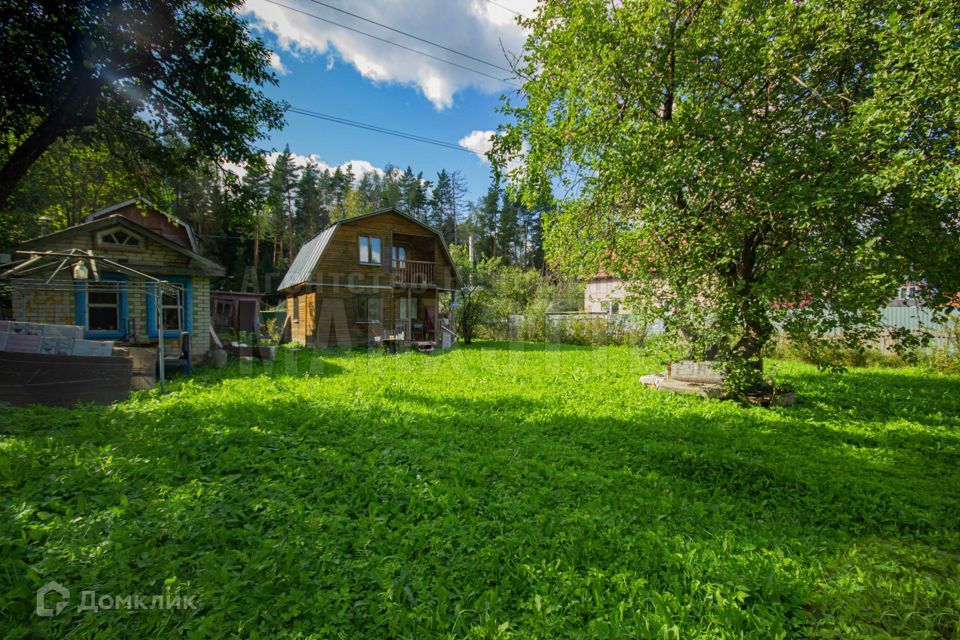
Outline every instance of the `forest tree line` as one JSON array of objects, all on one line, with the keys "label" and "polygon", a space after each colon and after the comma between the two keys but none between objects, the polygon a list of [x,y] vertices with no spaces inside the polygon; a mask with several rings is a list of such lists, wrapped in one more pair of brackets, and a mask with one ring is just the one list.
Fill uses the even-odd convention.
[{"label": "forest tree line", "polygon": [[331,223],[379,209],[397,207],[438,230],[449,244],[472,245],[476,259],[499,258],[502,263],[524,268],[543,269],[540,217],[545,207],[530,210],[511,198],[501,184],[494,179],[482,197],[470,201],[468,184],[460,172],[443,169],[430,178],[408,166],[404,170],[389,164],[380,171],[355,172],[351,165],[329,168],[298,158],[287,148],[282,152],[257,157],[238,172],[211,162],[164,171],[132,162],[102,141],[72,137],[57,142],[29,171],[3,212],[1,245],[7,249],[30,237],[80,223],[87,214],[138,194],[193,226],[205,254],[226,266],[229,280],[219,286],[262,290],[270,294],[301,246]]}]

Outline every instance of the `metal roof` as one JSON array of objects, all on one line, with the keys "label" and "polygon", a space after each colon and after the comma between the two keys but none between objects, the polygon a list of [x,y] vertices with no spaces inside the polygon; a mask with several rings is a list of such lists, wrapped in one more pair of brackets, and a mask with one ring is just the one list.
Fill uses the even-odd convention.
[{"label": "metal roof", "polygon": [[301,284],[309,281],[319,259],[339,225],[333,224],[325,229],[317,236],[302,246],[278,287],[278,291]]},{"label": "metal roof", "polygon": [[437,239],[453,270],[455,281],[462,286],[462,280],[442,235],[438,230],[409,214],[394,207],[388,207],[337,221],[328,226],[317,236],[303,245],[278,287],[278,291],[298,285],[306,283],[310,280],[318,262],[335,232],[341,225],[348,224],[367,218],[387,213],[394,213],[413,222],[434,234]]}]

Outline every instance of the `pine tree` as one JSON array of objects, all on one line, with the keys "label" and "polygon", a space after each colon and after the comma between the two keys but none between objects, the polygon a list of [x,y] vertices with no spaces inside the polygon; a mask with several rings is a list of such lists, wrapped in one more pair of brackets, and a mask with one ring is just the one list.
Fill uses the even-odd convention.
[{"label": "pine tree", "polygon": [[333,213],[331,217],[336,220],[339,220],[347,217],[346,203],[348,195],[353,188],[354,176],[351,163],[344,169],[337,167],[331,177],[330,185],[333,204]]},{"label": "pine tree", "polygon": [[280,258],[284,250],[284,236],[287,240],[289,259],[293,260],[293,199],[295,194],[298,178],[298,171],[288,144],[282,154],[276,159],[270,179],[268,202],[272,210],[275,236],[274,253],[274,265],[278,264],[277,246],[276,242],[279,238]]},{"label": "pine tree", "polygon": [[407,212],[417,218],[425,222],[427,221],[427,211],[429,203],[429,191],[432,184],[423,178],[422,172],[415,174],[409,166],[405,171],[401,179],[402,201]]},{"label": "pine tree", "polygon": [[355,190],[357,193],[356,197],[351,199],[352,205],[347,213],[348,217],[367,213],[379,207],[379,199],[382,188],[380,176],[377,172],[370,172],[363,175],[357,185]]},{"label": "pine tree", "polygon": [[496,235],[499,222],[501,189],[499,181],[494,180],[480,201],[477,208],[477,228],[478,236],[475,241],[475,252],[485,257],[496,257],[497,253]]},{"label": "pine tree", "polygon": [[252,259],[254,272],[258,272],[260,264],[260,243],[264,229],[270,178],[264,161],[261,156],[248,164],[246,174],[243,180],[243,195],[249,207],[253,221],[253,255]]},{"label": "pine tree", "polygon": [[459,229],[461,218],[465,212],[466,196],[468,190],[468,186],[464,177],[461,171],[458,170],[450,173],[450,181],[451,185],[450,192],[450,224],[452,228],[452,243],[459,243],[461,239],[459,236]]},{"label": "pine tree", "polygon": [[518,219],[519,207],[518,203],[511,199],[508,194],[504,193],[502,199],[502,204],[498,221],[497,238],[500,254],[506,264],[514,264],[517,260],[517,252],[520,244]]},{"label": "pine tree", "polygon": [[296,210],[296,232],[305,240],[310,239],[329,224],[329,213],[323,200],[323,194],[321,190],[321,175],[316,166],[313,162],[308,162],[301,174],[297,187]]},{"label": "pine tree", "polygon": [[455,210],[454,201],[454,190],[450,174],[443,168],[438,174],[436,183],[431,194],[429,216],[429,224],[439,231],[444,239],[449,243],[453,238],[453,232],[452,217]]},{"label": "pine tree", "polygon": [[378,195],[378,208],[392,208],[401,205],[404,196],[402,181],[405,174],[398,168],[388,164],[384,169],[384,175],[380,182],[380,191]]}]

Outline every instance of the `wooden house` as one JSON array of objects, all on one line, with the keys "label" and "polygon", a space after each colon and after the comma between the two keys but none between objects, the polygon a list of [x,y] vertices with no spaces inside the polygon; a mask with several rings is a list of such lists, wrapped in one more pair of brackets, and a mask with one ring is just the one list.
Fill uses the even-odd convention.
[{"label": "wooden house", "polygon": [[430,345],[441,342],[441,323],[438,315],[440,296],[453,294],[463,286],[442,236],[434,229],[400,210],[390,208],[342,220],[329,226],[301,248],[278,288],[286,297],[291,339],[304,345],[319,348],[363,345],[392,341]]},{"label": "wooden house", "polygon": [[260,306],[263,295],[258,293],[229,291],[211,291],[211,319],[215,333],[239,335],[243,332],[258,336],[260,332]]},{"label": "wooden house", "polygon": [[[197,241],[190,227],[176,217],[161,211],[144,198],[134,198],[88,215],[81,224],[35,238],[17,247],[20,259],[33,251],[51,257],[79,251],[114,262],[128,269],[123,273],[112,272],[104,260],[96,276],[85,272],[78,278],[78,264],[67,258],[48,280],[31,283],[31,278],[19,279],[13,290],[12,319],[16,321],[81,326],[85,338],[132,344],[157,344],[160,322],[170,353],[185,343],[184,334],[188,334],[191,360],[199,360],[210,348],[210,280],[224,275],[224,267],[200,255]],[[135,276],[136,272],[176,285],[161,295],[159,314],[157,308],[158,300],[153,283]]]}]

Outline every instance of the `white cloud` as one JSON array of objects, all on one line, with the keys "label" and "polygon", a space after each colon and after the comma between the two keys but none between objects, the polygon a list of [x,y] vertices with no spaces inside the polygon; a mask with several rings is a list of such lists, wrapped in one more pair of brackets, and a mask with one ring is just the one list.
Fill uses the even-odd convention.
[{"label": "white cloud", "polygon": [[[508,77],[510,73],[441,49],[305,0],[281,0],[281,4],[318,16],[486,73],[495,78],[488,78],[290,10],[264,0],[247,0],[240,11],[251,18],[255,29],[274,34],[281,49],[295,56],[336,53],[339,58],[355,67],[364,77],[377,82],[388,82],[417,87],[438,110],[451,107],[456,93],[470,86],[492,93],[509,90],[512,86],[499,79]],[[502,51],[518,54],[522,48],[524,34],[516,24],[514,14],[485,0],[379,0],[335,4],[356,14],[503,67],[510,67]],[[537,0],[498,0],[498,4],[510,7],[527,15],[532,14]]]},{"label": "white cloud", "polygon": [[490,163],[486,155],[493,147],[493,138],[497,132],[490,130],[475,130],[458,141],[459,145],[473,152],[485,163]]},{"label": "white cloud", "polygon": [[[349,160],[338,165],[332,165],[322,160],[318,154],[303,155],[292,153],[293,161],[296,166],[301,169],[311,163],[321,172],[327,170],[334,172],[338,167],[342,170],[346,170],[350,166],[357,182],[367,174],[374,173],[384,176],[384,170],[365,160]],[[220,167],[243,178],[246,174],[246,165],[222,162]],[[281,152],[277,151],[271,151],[264,156],[268,166],[272,168]]]},{"label": "white cloud", "polygon": [[290,72],[285,66],[282,61],[279,55],[274,52],[270,52],[270,67],[274,69],[279,75],[286,75]]}]

